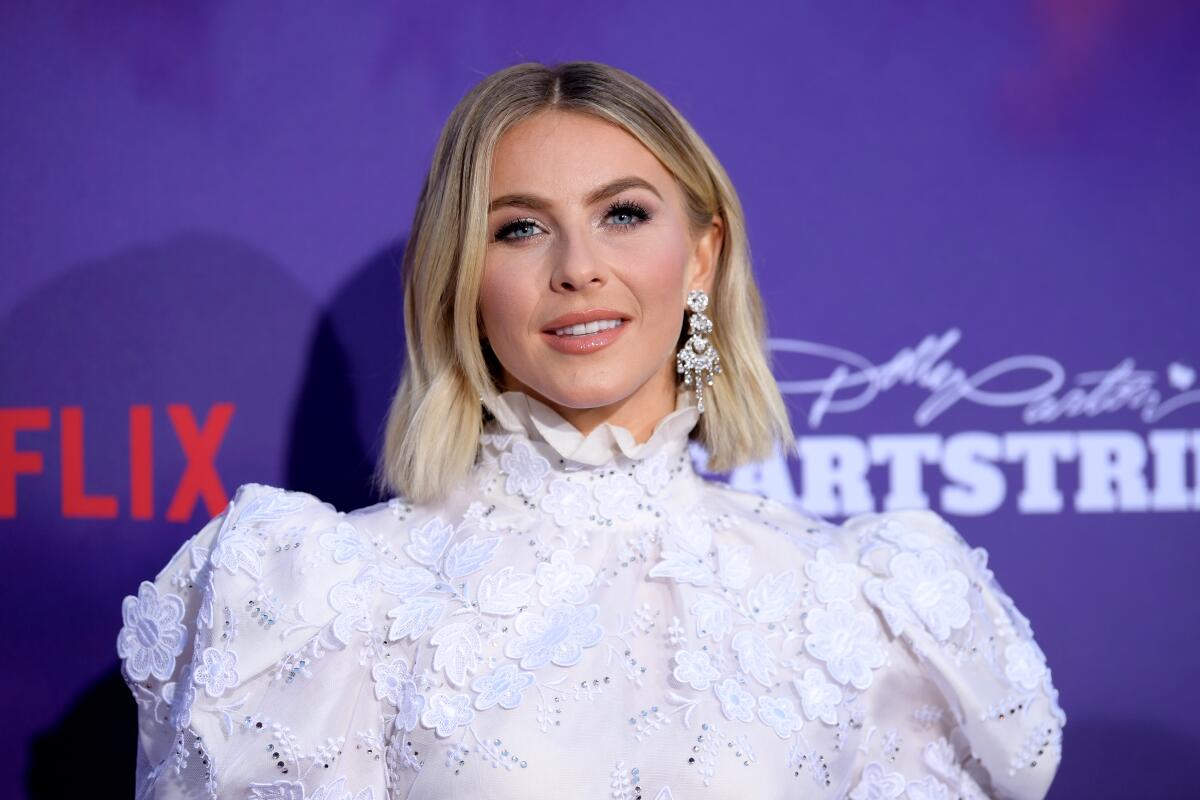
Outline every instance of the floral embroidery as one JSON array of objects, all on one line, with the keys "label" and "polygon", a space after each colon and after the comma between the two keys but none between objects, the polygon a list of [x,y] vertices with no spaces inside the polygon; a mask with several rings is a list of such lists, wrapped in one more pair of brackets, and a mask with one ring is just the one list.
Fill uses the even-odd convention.
[{"label": "floral embroidery", "polygon": [[508,709],[516,708],[522,702],[524,689],[534,683],[535,677],[532,673],[520,672],[515,664],[507,663],[496,669],[491,675],[477,677],[472,681],[471,688],[479,693],[475,701],[475,707],[480,710],[485,710],[495,705]]},{"label": "floral embroidery", "polygon": [[599,613],[599,605],[593,604],[578,608],[567,603],[558,603],[547,608],[544,615],[537,615],[527,612],[518,615],[515,626],[521,638],[509,639],[504,652],[511,658],[519,658],[521,667],[525,669],[537,669],[551,662],[563,667],[572,666],[581,660],[583,649],[597,644],[603,636],[603,628],[594,622]]},{"label": "floral embroidery", "polygon": [[667,486],[670,481],[670,476],[667,466],[668,457],[666,453],[659,453],[641,461],[635,469],[634,474],[635,480],[651,495],[655,495]]},{"label": "floral embroidery", "polygon": [[840,688],[827,680],[821,670],[809,667],[801,677],[793,678],[793,684],[799,696],[805,717],[810,720],[819,719],[829,725],[837,725],[837,712],[836,707],[842,700],[843,695]]},{"label": "floral embroidery", "polygon": [[312,500],[310,495],[275,490],[253,496],[237,506],[236,515],[226,515],[215,545],[209,555],[213,568],[223,568],[231,575],[236,575],[240,570],[256,580],[261,578],[261,557],[267,550],[261,533],[256,532],[257,527],[270,523],[277,523],[283,518],[299,511]]},{"label": "floral embroidery", "polygon": [[635,516],[638,502],[642,501],[644,493],[642,489],[634,480],[623,474],[606,475],[598,481],[593,490],[597,503],[597,510],[600,515],[610,520],[630,520]]},{"label": "floral embroidery", "polygon": [[1047,671],[1045,657],[1033,641],[1026,641],[1008,645],[1004,650],[1006,660],[1005,675],[1015,685],[1021,688],[1030,690],[1038,687]]},{"label": "floral embroidery", "polygon": [[595,570],[585,565],[577,565],[571,552],[559,549],[552,554],[549,563],[543,562],[536,566],[536,581],[542,587],[539,591],[539,599],[543,605],[548,606],[558,602],[577,604],[584,602],[588,594],[587,588],[595,577]]},{"label": "floral embroidery", "polygon": [[851,800],[893,800],[905,792],[906,782],[902,774],[894,772],[888,772],[879,762],[871,762],[864,767],[860,781],[855,787],[850,795]]},{"label": "floral embroidery", "polygon": [[539,502],[539,508],[552,515],[556,524],[563,527],[581,523],[592,513],[592,506],[586,486],[559,478],[551,481],[548,491]]},{"label": "floral embroidery", "polygon": [[440,517],[434,516],[419,528],[413,528],[409,535],[410,542],[405,546],[404,551],[411,559],[419,564],[427,566],[435,566],[439,563],[441,556],[454,534],[454,528],[442,521]]},{"label": "floral embroidery", "polygon": [[845,601],[836,601],[829,604],[828,610],[818,608],[810,610],[805,622],[810,633],[805,640],[805,648],[810,655],[824,662],[831,675],[841,684],[849,683],[859,689],[867,689],[872,681],[871,670],[882,666],[885,660],[884,650],[878,636],[878,629],[874,619],[866,612],[857,611]]},{"label": "floral embroidery", "polygon": [[719,567],[718,572],[718,578],[721,585],[737,592],[743,589],[752,572],[752,556],[754,549],[751,545],[734,546],[726,544],[719,544],[717,550]]},{"label": "floral embroidery", "polygon": [[704,558],[682,550],[663,550],[660,554],[661,559],[648,573],[648,577],[666,577],[682,583],[687,583],[700,587],[709,586],[714,580],[714,575],[711,568],[706,562]]},{"label": "floral embroidery", "polygon": [[402,658],[396,658],[389,663],[376,663],[372,669],[372,676],[376,683],[374,691],[377,699],[386,700],[397,708],[396,724],[406,731],[412,731],[416,725],[420,712],[425,708],[426,698],[419,693],[414,677],[411,673],[407,661]]},{"label": "floral embroidery", "polygon": [[261,577],[261,562],[260,558],[262,547],[247,526],[232,524],[224,528],[210,554],[210,562],[214,568],[224,568],[231,575],[243,570],[250,577],[257,579]]},{"label": "floral embroidery", "polygon": [[700,514],[691,511],[670,520],[663,534],[664,545],[659,555],[660,560],[648,573],[648,577],[664,577],[701,587],[714,583],[715,577],[709,553],[712,537],[712,528]]},{"label": "floral embroidery", "polygon": [[712,595],[704,593],[698,595],[689,610],[695,619],[696,634],[700,639],[709,638],[716,642],[720,642],[731,630],[733,626],[733,618],[732,611],[727,603]]},{"label": "floral embroidery", "polygon": [[196,667],[192,678],[196,684],[204,687],[206,693],[211,697],[220,697],[226,690],[237,686],[239,678],[237,671],[237,656],[235,651],[222,651],[209,647],[202,652],[200,662]]},{"label": "floral embroidery", "polygon": [[118,655],[124,662],[127,673],[133,680],[144,681],[151,675],[160,680],[170,679],[177,657],[183,652],[185,629],[181,622],[185,606],[179,596],[168,593],[160,595],[156,585],[146,580],[140,584],[137,597],[125,597],[122,606],[124,626],[120,631],[117,642]]},{"label": "floral embroidery", "polygon": [[969,582],[962,573],[948,566],[943,556],[935,550],[929,548],[918,555],[911,552],[902,552],[893,557],[890,563],[890,571],[894,577],[884,583],[884,595],[895,605],[905,604],[925,625],[939,642],[948,639],[952,630],[966,625],[970,617],[970,610],[966,598]]},{"label": "floral embroidery", "polygon": [[675,653],[674,658],[676,664],[672,673],[675,679],[684,684],[690,685],[694,689],[698,691],[707,690],[713,681],[721,676],[721,672],[711,665],[708,652],[700,651],[679,650]]},{"label": "floral embroidery", "polygon": [[912,800],[952,800],[950,790],[933,776],[927,776],[921,780],[908,782],[906,791],[908,796]]},{"label": "floral embroidery", "polygon": [[525,442],[518,441],[513,443],[508,452],[501,454],[499,461],[500,467],[508,476],[505,486],[506,493],[519,494],[529,497],[537,494],[550,470],[550,465],[547,459],[538,454],[531,445]]},{"label": "floral embroidery", "polygon": [[475,719],[475,712],[471,707],[470,696],[463,694],[449,695],[438,691],[430,697],[428,707],[420,716],[421,725],[435,729],[436,735],[443,738],[449,736],[459,726],[469,725]]},{"label": "floral embroidery", "polygon": [[426,568],[417,566],[396,567],[386,563],[379,565],[380,573],[380,588],[385,592],[391,595],[407,599],[425,592],[434,587],[437,582],[436,576]]},{"label": "floral embroidery", "polygon": [[469,575],[482,568],[491,559],[495,549],[501,540],[499,536],[480,539],[476,535],[471,535],[466,539],[452,546],[447,553],[442,566],[442,573],[451,580]]},{"label": "floral embroidery", "polygon": [[894,604],[885,596],[884,581],[878,578],[871,578],[863,582],[862,589],[863,594],[871,604],[881,612],[888,627],[894,636],[899,636],[906,631],[920,625],[906,604]]},{"label": "floral embroidery", "polygon": [[340,582],[330,589],[328,600],[331,608],[338,613],[332,624],[332,634],[343,647],[349,643],[354,630],[365,632],[372,630],[372,602],[377,583],[376,572],[371,568],[367,568],[352,582]]},{"label": "floral embroidery", "polygon": [[714,690],[721,703],[722,713],[731,721],[750,722],[754,720],[756,704],[754,696],[742,687],[732,678],[727,678],[719,684],[715,686]]},{"label": "floral embroidery", "polygon": [[479,609],[482,613],[501,616],[515,615],[523,607],[530,603],[530,592],[535,581],[534,574],[516,572],[510,564],[487,576],[480,582],[477,594]]},{"label": "floral embroidery", "polygon": [[772,728],[780,738],[788,738],[792,733],[801,729],[803,722],[802,718],[794,712],[792,701],[786,698],[775,698],[768,695],[761,695],[758,699],[758,717],[765,724]]},{"label": "floral embroidery", "polygon": [[405,638],[414,641],[418,640],[434,625],[442,618],[447,602],[442,598],[417,596],[408,598],[387,612],[387,617],[393,620],[388,633],[389,639],[398,640]]},{"label": "floral embroidery", "polygon": [[907,524],[895,519],[887,519],[873,528],[872,534],[880,540],[891,543],[902,550],[917,551],[924,551],[933,546],[933,541],[927,533],[914,529]]},{"label": "floral embroidery", "polygon": [[736,653],[741,669],[753,677],[764,686],[770,688],[773,684],[777,668],[774,656],[766,640],[755,630],[741,630],[733,637],[731,645]]},{"label": "floral embroidery", "polygon": [[433,663],[433,670],[441,670],[454,685],[461,686],[465,684],[468,673],[474,672],[482,660],[482,643],[479,633],[472,624],[464,622],[449,624],[440,628],[430,639],[430,643],[436,648]]},{"label": "floral embroidery", "polygon": [[851,564],[837,562],[829,550],[822,548],[817,551],[815,558],[808,561],[804,567],[805,574],[813,581],[817,599],[825,604],[836,600],[849,601],[856,596],[858,589],[855,567]]},{"label": "floral embroidery", "polygon": [[764,575],[749,594],[747,600],[750,607],[750,613],[757,622],[768,623],[781,621],[789,614],[799,598],[799,591],[796,585],[796,578],[794,570],[788,570],[778,575],[769,574]]},{"label": "floral embroidery", "polygon": [[325,532],[318,537],[318,541],[321,546],[332,552],[332,557],[336,564],[344,564],[363,556],[367,555],[369,546],[362,538],[355,527],[349,523],[344,521],[339,523],[333,531]]}]

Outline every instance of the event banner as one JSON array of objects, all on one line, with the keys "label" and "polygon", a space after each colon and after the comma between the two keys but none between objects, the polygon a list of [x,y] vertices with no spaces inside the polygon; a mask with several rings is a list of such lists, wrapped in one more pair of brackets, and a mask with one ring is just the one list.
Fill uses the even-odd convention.
[{"label": "event banner", "polygon": [[0,592],[7,614],[0,797],[131,796],[135,766],[135,704],[120,674],[116,646],[123,604],[249,481],[312,493],[345,512],[382,500],[368,485],[405,355],[400,259],[436,140],[452,107],[486,74],[525,61],[593,60],[621,67],[655,87],[688,119],[729,173],[746,214],[755,278],[766,304],[768,354],[796,433],[795,451],[715,474],[700,444],[691,453],[701,473],[838,522],[860,512],[932,508],[988,556],[988,566],[1034,627],[1068,718],[1052,798],[1193,797],[1200,689],[1189,679],[1200,652],[1200,377],[1200,5],[1170,1],[1073,3],[699,5],[671,1],[646,4],[375,4],[347,9],[276,4],[19,4],[2,11],[0,73],[7,110],[0,123]]}]

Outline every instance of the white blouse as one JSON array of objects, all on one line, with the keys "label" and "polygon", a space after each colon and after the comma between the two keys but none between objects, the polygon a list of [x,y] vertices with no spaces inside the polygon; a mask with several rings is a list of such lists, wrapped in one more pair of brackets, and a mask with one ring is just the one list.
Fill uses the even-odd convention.
[{"label": "white blouse", "polygon": [[416,505],[400,497],[345,513],[308,494],[252,483],[238,487],[228,507],[185,543],[156,578],[125,599],[117,649],[139,713],[138,796],[351,800],[477,798],[766,799],[1043,797],[1059,764],[1065,716],[1029,624],[994,580],[983,548],[970,548],[938,514],[924,510],[860,514],[837,526],[776,501],[705,480],[692,469],[687,438],[700,416],[683,390],[675,408],[641,445],[623,428],[604,423],[585,436],[550,408],[521,393],[504,393],[486,424],[470,477],[436,505]]}]

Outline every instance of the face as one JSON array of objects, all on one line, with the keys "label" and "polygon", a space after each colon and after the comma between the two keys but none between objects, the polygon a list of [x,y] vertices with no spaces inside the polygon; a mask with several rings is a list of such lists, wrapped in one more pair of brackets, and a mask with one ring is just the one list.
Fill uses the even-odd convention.
[{"label": "face", "polygon": [[479,302],[484,334],[503,367],[503,389],[522,391],[550,405],[582,429],[601,420],[591,410],[636,429],[674,408],[676,345],[684,318],[686,294],[695,287],[710,292],[721,233],[720,220],[715,214],[711,227],[697,236],[689,230],[683,197],[673,177],[649,150],[617,126],[579,113],[545,111],[521,123],[501,137],[494,156],[488,224],[489,235]]}]

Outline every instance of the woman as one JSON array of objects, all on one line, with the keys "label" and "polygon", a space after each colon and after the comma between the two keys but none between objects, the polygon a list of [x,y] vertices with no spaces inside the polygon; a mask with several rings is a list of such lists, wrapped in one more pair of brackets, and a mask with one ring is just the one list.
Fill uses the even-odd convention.
[{"label": "woman", "polygon": [[289,798],[857,798],[1042,797],[1057,767],[1064,716],[1029,625],[993,580],[982,549],[970,549],[947,523],[929,510],[857,515],[838,527],[780,503],[703,480],[693,469],[688,444],[702,443],[714,471],[762,458],[793,441],[786,412],[764,356],[761,301],[752,279],[742,210],[726,173],[686,121],[644,82],[606,65],[579,61],[554,68],[524,63],[487,77],[453,110],[420,197],[404,264],[407,364],[388,422],[377,480],[391,500],[344,514],[311,495],[250,483],[126,604],[117,648],[140,714],[139,791],[146,796]]}]

